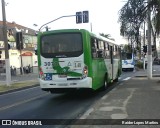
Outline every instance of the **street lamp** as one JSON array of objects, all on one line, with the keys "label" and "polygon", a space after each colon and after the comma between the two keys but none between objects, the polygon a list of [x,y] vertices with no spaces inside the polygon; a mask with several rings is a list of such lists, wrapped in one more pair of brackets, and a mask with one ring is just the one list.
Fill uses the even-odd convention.
[{"label": "street lamp", "polygon": [[5,48],[5,58],[6,72],[6,85],[9,86],[10,86],[11,82],[11,76],[10,67],[9,56],[8,47],[7,32],[6,17],[5,8],[5,4],[4,0],[1,0],[2,5],[2,9],[3,23],[3,33]]}]

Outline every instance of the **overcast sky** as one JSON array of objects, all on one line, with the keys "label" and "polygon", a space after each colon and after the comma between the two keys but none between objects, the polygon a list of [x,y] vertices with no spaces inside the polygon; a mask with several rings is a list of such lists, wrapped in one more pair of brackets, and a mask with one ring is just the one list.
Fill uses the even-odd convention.
[{"label": "overcast sky", "polygon": [[[42,25],[57,18],[61,16],[68,15],[74,15],[76,12],[81,11],[88,10],[89,12],[89,22],[91,23],[76,24],[76,18],[74,17],[70,17],[61,19],[54,22],[48,25],[52,29],[74,28],[84,28],[90,30],[91,30],[90,24],[92,23],[92,31],[96,33],[100,33],[109,34],[118,41],[121,37],[120,38],[119,31],[118,16],[118,12],[125,3],[121,0],[6,0],[4,1],[9,4],[6,5],[6,20],[9,22],[13,22],[13,21],[23,26],[38,30],[41,26]],[[33,26],[33,24],[37,24],[38,26],[37,27]],[[1,14],[0,16],[0,20],[2,20],[2,16]],[[1,8],[0,12],[2,15],[2,10]]]}]

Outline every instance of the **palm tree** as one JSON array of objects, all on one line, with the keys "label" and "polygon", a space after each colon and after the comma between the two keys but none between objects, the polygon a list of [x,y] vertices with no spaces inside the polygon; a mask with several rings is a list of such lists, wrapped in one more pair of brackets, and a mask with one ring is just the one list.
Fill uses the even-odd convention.
[{"label": "palm tree", "polygon": [[99,33],[100,35],[109,39],[111,36],[110,34]]},{"label": "palm tree", "polygon": [[109,34],[99,33],[100,35],[111,40],[115,41],[115,39],[110,36],[112,35]]}]

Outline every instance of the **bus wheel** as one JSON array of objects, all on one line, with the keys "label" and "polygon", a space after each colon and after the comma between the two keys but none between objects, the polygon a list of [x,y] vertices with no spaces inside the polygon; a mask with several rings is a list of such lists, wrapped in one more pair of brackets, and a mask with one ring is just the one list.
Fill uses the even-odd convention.
[{"label": "bus wheel", "polygon": [[108,87],[107,79],[107,75],[105,75],[104,82],[103,87],[102,85],[102,90],[106,90]]},{"label": "bus wheel", "polygon": [[118,77],[113,81],[118,82]]}]

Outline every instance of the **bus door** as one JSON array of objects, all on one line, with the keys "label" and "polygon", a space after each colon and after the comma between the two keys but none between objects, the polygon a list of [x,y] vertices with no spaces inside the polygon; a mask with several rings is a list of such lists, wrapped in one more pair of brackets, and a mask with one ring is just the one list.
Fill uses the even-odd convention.
[{"label": "bus door", "polygon": [[113,48],[114,47],[110,46],[110,55],[111,67],[111,78],[113,81],[113,69],[114,71],[113,66]]}]

